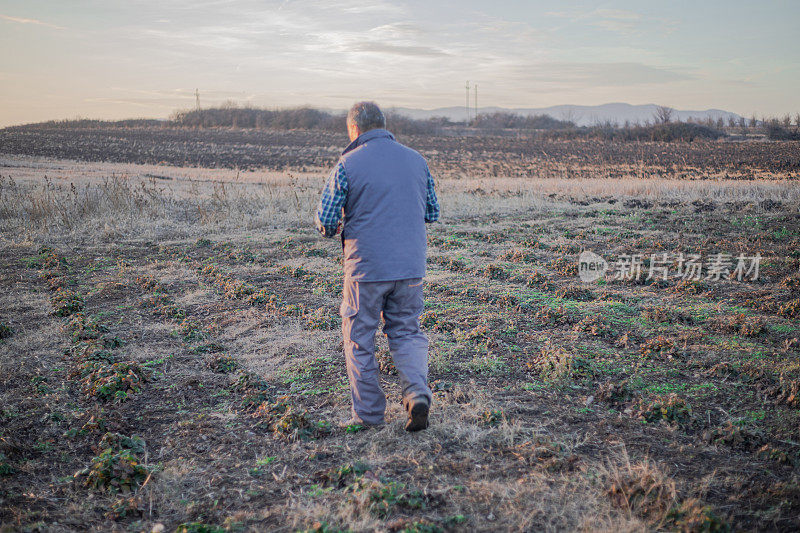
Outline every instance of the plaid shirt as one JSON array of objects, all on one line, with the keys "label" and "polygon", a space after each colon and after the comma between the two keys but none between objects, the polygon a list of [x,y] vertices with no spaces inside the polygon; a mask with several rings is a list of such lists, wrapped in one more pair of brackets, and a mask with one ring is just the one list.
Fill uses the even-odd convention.
[{"label": "plaid shirt", "polygon": [[[343,212],[348,190],[348,185],[346,171],[344,166],[340,161],[332,171],[323,190],[316,214],[316,226],[319,232],[326,237],[332,237],[341,231],[343,222]],[[434,179],[426,167],[427,177],[427,193],[425,215],[425,222],[430,223],[439,220],[440,209],[434,186]]]}]

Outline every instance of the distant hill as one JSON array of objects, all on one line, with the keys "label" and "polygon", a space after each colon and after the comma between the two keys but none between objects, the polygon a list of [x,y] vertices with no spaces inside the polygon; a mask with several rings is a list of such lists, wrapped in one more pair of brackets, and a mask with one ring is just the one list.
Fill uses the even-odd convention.
[{"label": "distant hill", "polygon": [[[545,114],[560,120],[570,120],[581,126],[587,126],[608,121],[615,122],[622,124],[626,121],[643,123],[648,120],[652,121],[657,107],[655,104],[633,105],[625,103],[611,103],[596,106],[562,105],[539,108],[518,108],[478,107],[479,114],[485,113],[506,112],[519,114],[524,116]],[[463,106],[459,107],[454,106],[428,110],[402,107],[391,108],[391,110],[414,119],[425,119],[444,116],[453,121],[465,121],[465,110]],[[685,121],[691,118],[704,120],[710,117],[715,120],[721,117],[727,122],[730,116],[737,120],[741,117],[735,113],[717,109],[706,110],[675,110],[673,120]]]}]

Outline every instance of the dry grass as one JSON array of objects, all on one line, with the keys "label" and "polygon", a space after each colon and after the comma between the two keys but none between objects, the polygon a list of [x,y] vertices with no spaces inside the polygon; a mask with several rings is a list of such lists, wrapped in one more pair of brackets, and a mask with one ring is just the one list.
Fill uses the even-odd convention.
[{"label": "dry grass", "polygon": [[[0,226],[5,238],[18,242],[35,239],[79,239],[91,236],[109,242],[122,238],[141,238],[159,241],[192,238],[211,233],[220,234],[271,230],[307,226],[311,220],[325,176],[324,172],[312,173],[247,172],[243,175],[234,171],[107,163],[94,165],[4,156],[5,171],[0,174]],[[479,211],[483,216],[574,211],[574,204],[589,203],[602,205],[611,200],[637,199],[650,202],[742,202],[752,204],[756,210],[765,201],[798,205],[800,190],[791,180],[759,181],[668,179],[643,179],[632,176],[625,178],[523,178],[439,179],[437,184],[445,220],[469,217]]]}]

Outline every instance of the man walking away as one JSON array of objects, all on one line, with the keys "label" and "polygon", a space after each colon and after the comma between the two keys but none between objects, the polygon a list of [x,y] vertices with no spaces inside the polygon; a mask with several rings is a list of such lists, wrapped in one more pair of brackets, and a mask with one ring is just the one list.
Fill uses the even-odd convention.
[{"label": "man walking away", "polygon": [[344,256],[343,299],[340,308],[345,355],[352,400],[352,419],[347,423],[374,426],[383,426],[386,398],[379,382],[379,374],[374,353],[374,337],[382,315],[392,357],[400,378],[404,407],[408,415],[405,430],[416,431],[428,428],[428,415],[432,397],[428,384],[428,339],[419,327],[419,317],[423,310],[423,278],[425,274],[427,237],[425,224],[439,220],[439,207],[432,178],[425,159],[417,152],[399,143],[386,128],[385,116],[374,102],[359,102],[352,107],[347,116],[347,129],[351,142],[343,152],[323,191],[316,215],[316,228],[327,238],[341,232]]}]

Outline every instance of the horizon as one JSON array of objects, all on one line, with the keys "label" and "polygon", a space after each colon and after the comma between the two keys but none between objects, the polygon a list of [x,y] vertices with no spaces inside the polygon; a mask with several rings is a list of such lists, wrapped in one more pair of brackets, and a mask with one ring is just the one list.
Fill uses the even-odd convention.
[{"label": "horizon", "polygon": [[202,107],[214,107],[230,101],[255,107],[278,108],[307,106],[324,109],[347,109],[355,100],[376,100],[383,108],[433,109],[464,106],[466,80],[479,86],[479,108],[542,108],[560,105],[593,106],[615,103],[664,105],[679,110],[723,110],[748,117],[795,115],[800,109],[793,87],[800,85],[800,54],[792,39],[800,6],[774,0],[758,6],[743,2],[707,2],[702,5],[647,7],[631,1],[569,3],[556,12],[542,2],[493,5],[491,10],[472,0],[451,11],[436,2],[368,0],[358,2],[219,0],[170,2],[167,6],[148,0],[133,3],[81,2],[78,6],[0,0],[0,43],[16,54],[5,54],[0,65],[0,127],[41,121],[80,118],[107,120],[168,117],[173,111],[195,107],[194,89],[199,88]]},{"label": "horizon", "polygon": [[[199,111],[219,110],[231,106],[235,109],[251,109],[261,111],[283,111],[299,109],[311,109],[332,115],[348,113],[348,108],[328,108],[306,104],[302,104],[294,106],[264,106],[254,105],[250,102],[241,103],[230,100],[213,106],[201,107]],[[594,106],[587,106],[579,104],[558,104],[544,108],[511,108],[492,106],[478,107],[478,113],[485,115],[497,112],[505,114],[518,114],[522,111],[535,111],[538,113],[524,116],[538,116],[539,111],[543,116],[548,114],[543,110],[564,107],[574,107],[600,108],[608,106],[659,107],[656,103],[630,104],[626,102],[608,102]],[[168,122],[173,120],[172,116],[161,117],[143,116],[134,116],[109,119],[92,117],[76,116],[2,126],[0,128],[23,126],[51,122],[91,121],[106,122],[118,122],[142,120],[151,120]],[[429,108],[418,107],[414,108],[403,106],[380,106],[383,111],[395,113],[399,116],[414,120],[426,120],[422,118],[415,118],[414,114],[406,111],[428,113],[436,111],[464,111],[465,106],[449,106]],[[726,110],[716,108],[702,109],[680,109],[670,108],[676,113],[720,113],[724,114],[733,113]],[[702,115],[695,116],[691,115],[682,117],[678,115],[673,118],[672,122],[683,122],[687,119],[704,119]],[[560,117],[550,113],[551,117],[559,120],[572,121],[579,125],[582,117]],[[196,110],[190,107],[173,110],[172,114],[180,112],[191,112]],[[456,123],[464,120],[452,119],[446,115],[434,115],[430,118],[444,117]],[[759,121],[777,117],[764,117],[758,116]],[[624,118],[611,120],[622,124]],[[597,123],[604,122],[599,118],[595,117]],[[647,115],[646,120],[651,119],[653,115]],[[474,112],[474,107],[469,110]]]}]

